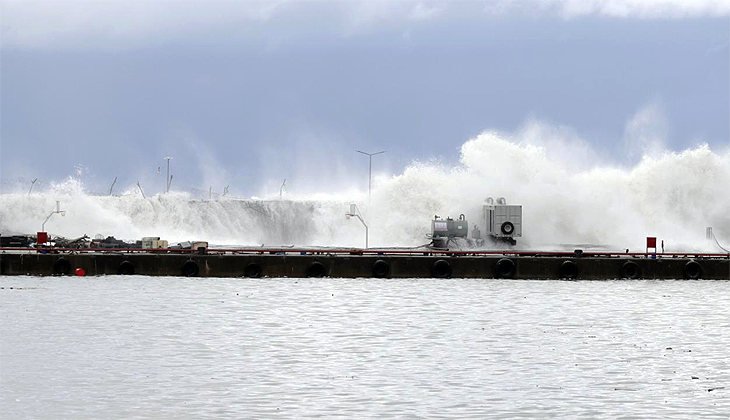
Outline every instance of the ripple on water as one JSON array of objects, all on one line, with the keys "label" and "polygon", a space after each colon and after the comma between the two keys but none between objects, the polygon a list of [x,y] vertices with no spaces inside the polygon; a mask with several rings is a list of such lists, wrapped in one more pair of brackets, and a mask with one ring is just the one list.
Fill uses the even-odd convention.
[{"label": "ripple on water", "polygon": [[3,418],[63,418],[284,417],[371,417],[506,418],[623,416],[645,418],[727,417],[730,377],[727,359],[730,325],[727,309],[730,281],[617,281],[593,282],[402,279],[202,279],[105,276],[80,278],[0,277],[1,338],[0,343],[0,400]]}]

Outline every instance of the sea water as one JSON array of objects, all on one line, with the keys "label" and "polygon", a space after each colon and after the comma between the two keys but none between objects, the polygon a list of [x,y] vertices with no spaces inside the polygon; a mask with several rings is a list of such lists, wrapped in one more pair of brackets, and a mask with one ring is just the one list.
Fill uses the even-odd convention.
[{"label": "sea water", "polygon": [[218,279],[103,276],[99,277],[0,277],[0,411],[3,419],[226,418],[550,418],[727,418],[730,413],[730,317],[727,309],[730,281],[521,281],[456,279]]}]

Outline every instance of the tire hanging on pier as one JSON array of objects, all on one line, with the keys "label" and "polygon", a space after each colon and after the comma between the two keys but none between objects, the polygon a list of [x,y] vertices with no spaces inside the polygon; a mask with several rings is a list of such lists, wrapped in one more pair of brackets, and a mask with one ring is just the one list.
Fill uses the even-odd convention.
[{"label": "tire hanging on pier", "polygon": [[571,260],[566,260],[561,263],[559,271],[560,275],[560,278],[574,279],[578,276],[579,272],[579,268],[575,262]]},{"label": "tire hanging on pier", "polygon": [[199,267],[197,263],[193,260],[187,260],[182,266],[182,276],[189,277],[196,277],[199,273]]},{"label": "tire hanging on pier", "polygon": [[627,261],[622,265],[620,273],[622,278],[627,279],[637,279],[641,277],[641,271],[639,266],[636,262],[632,261]]},{"label": "tire hanging on pier", "polygon": [[129,260],[125,260],[120,263],[120,264],[118,268],[118,274],[121,275],[133,275],[135,270],[134,271],[134,266]]},{"label": "tire hanging on pier", "polygon": [[60,275],[64,276],[69,274],[71,270],[71,265],[69,261],[63,257],[59,257],[55,262],[53,266],[53,275]]},{"label": "tire hanging on pier", "polygon": [[373,277],[378,278],[386,278],[389,274],[390,269],[389,264],[387,261],[380,259],[374,262],[372,270]]},{"label": "tire hanging on pier", "polygon": [[496,278],[504,278],[509,279],[514,277],[516,270],[516,266],[513,260],[507,258],[503,258],[496,262],[495,270]]},{"label": "tire hanging on pier", "polygon": [[262,269],[261,267],[258,263],[252,262],[245,267],[244,274],[244,276],[250,278],[260,278],[262,275]]},{"label": "tire hanging on pier", "polygon": [[442,260],[437,260],[434,264],[432,268],[432,273],[433,277],[438,278],[451,278],[452,270],[450,264],[447,260],[440,259]]},{"label": "tire hanging on pier", "polygon": [[691,260],[685,264],[684,270],[684,274],[685,278],[690,279],[697,279],[701,278],[702,274],[702,267],[698,261]]},{"label": "tire hanging on pier", "polygon": [[326,266],[322,263],[318,261],[314,261],[308,266],[307,271],[307,277],[315,277],[320,278],[326,276]]}]

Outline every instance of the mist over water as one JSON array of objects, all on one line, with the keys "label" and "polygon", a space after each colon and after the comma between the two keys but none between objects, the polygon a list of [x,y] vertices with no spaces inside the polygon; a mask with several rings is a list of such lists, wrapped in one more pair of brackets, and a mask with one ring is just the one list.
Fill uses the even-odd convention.
[{"label": "mist over water", "polygon": [[518,243],[519,248],[550,249],[559,244],[602,245],[611,249],[641,251],[646,235],[665,240],[666,251],[719,251],[705,240],[705,226],[712,226],[719,241],[730,243],[730,153],[713,151],[706,144],[682,151],[655,150],[637,161],[617,164],[617,159],[605,159],[589,145],[563,129],[529,124],[512,134],[487,131],[462,144],[459,164],[449,165],[436,162],[413,162],[401,174],[375,177],[372,199],[368,201],[367,192],[333,195],[268,197],[247,200],[222,197],[215,200],[201,200],[179,192],[145,198],[134,188],[118,196],[99,196],[87,194],[81,181],[71,178],[30,195],[25,191],[4,192],[0,197],[0,230],[3,234],[36,232],[59,200],[66,216],[53,215],[45,227],[52,234],[70,237],[102,235],[134,240],[146,236],[159,236],[172,241],[207,240],[214,244],[247,245],[289,245],[364,246],[364,229],[358,220],[344,218],[350,202],[356,202],[370,228],[370,246],[417,246],[425,243],[433,215],[457,217],[463,212],[472,226],[478,223],[485,197],[506,197],[509,204],[523,204],[524,236]]}]

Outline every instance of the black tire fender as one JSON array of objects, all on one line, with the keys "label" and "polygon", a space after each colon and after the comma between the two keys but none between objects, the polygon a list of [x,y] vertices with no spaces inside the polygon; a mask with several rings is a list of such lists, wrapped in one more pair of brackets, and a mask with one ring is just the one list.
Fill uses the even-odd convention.
[{"label": "black tire fender", "polygon": [[183,263],[182,268],[182,276],[187,277],[194,277],[198,276],[199,272],[199,267],[197,263],[193,260],[188,260]]},{"label": "black tire fender", "polygon": [[514,261],[508,258],[503,258],[498,260],[495,267],[495,273],[497,278],[513,278],[515,274],[516,270],[516,265]]},{"label": "black tire fender", "polygon": [[574,279],[578,277],[579,271],[579,267],[574,261],[570,260],[566,260],[561,263],[560,268],[560,278]]},{"label": "black tire fender", "polygon": [[71,269],[71,265],[69,261],[64,257],[60,257],[54,262],[53,269],[53,274],[62,276],[69,275]]},{"label": "black tire fender", "polygon": [[321,262],[315,261],[310,263],[307,269],[307,277],[316,277],[318,278],[325,277],[327,270],[326,266]]},{"label": "black tire fender", "polygon": [[449,261],[442,259],[436,261],[433,265],[432,269],[432,273],[433,277],[438,278],[448,278],[452,276],[452,271]]},{"label": "black tire fender", "polygon": [[703,271],[700,263],[694,260],[690,260],[685,264],[684,269],[684,274],[685,278],[692,279],[701,279]]},{"label": "black tire fender", "polygon": [[372,270],[373,276],[377,278],[385,278],[389,275],[390,269],[389,263],[386,260],[379,259],[374,262]]},{"label": "black tire fender", "polygon": [[262,268],[259,263],[254,262],[250,262],[245,268],[244,272],[244,276],[250,278],[260,278],[262,275]]},{"label": "black tire fender", "polygon": [[120,264],[118,268],[118,274],[121,275],[133,275],[135,271],[134,266],[129,260],[125,260],[120,263]]},{"label": "black tire fender", "polygon": [[622,265],[620,273],[622,278],[627,279],[637,279],[641,277],[641,270],[639,266],[636,262],[632,261],[627,261]]}]

